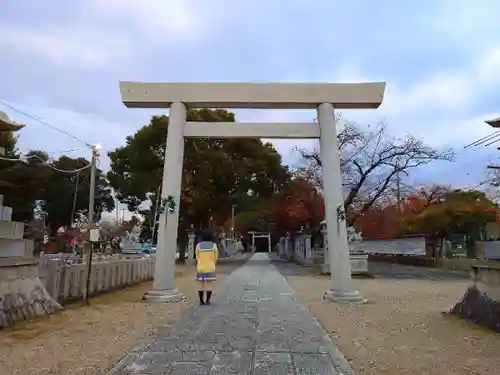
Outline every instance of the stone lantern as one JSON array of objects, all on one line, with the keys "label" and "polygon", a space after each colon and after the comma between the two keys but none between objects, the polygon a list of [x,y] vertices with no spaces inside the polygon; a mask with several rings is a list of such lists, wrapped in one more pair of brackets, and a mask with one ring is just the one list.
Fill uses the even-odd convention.
[{"label": "stone lantern", "polygon": [[[21,129],[26,125],[18,124],[10,120],[6,113],[0,111],[0,132],[5,132],[10,131],[14,132],[19,130]],[[0,147],[0,155],[4,156],[6,151],[4,147]]]},{"label": "stone lantern", "polygon": [[187,231],[188,240],[187,249],[188,259],[190,260],[194,260],[195,258],[195,246],[196,232],[193,224],[192,223]]},{"label": "stone lantern", "polygon": [[[4,205],[4,197],[0,194],[0,299],[4,308],[0,310],[0,329],[11,325],[18,320],[25,320],[36,316],[50,313],[62,309],[61,305],[55,301],[59,292],[57,281],[58,273],[57,262],[47,262],[48,273],[44,284],[39,277],[39,259],[34,257],[34,240],[24,238],[24,231],[25,223],[12,221],[12,207]],[[5,113],[0,111],[0,132],[16,132],[25,126],[12,122]],[[5,149],[0,146],[0,154],[5,155]]]}]

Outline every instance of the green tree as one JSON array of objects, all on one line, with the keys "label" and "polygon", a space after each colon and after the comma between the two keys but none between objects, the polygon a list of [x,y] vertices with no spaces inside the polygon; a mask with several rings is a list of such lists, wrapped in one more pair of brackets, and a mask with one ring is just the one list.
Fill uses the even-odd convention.
[{"label": "green tree", "polygon": [[[251,231],[262,232],[269,232],[273,231],[274,227],[274,221],[270,211],[264,207],[257,207],[247,211],[243,212],[239,214],[235,217],[235,231],[242,233]],[[230,223],[228,222],[228,223],[230,227]]]},{"label": "green tree", "polygon": [[[87,166],[91,163],[84,158],[71,158],[66,156],[62,156],[50,164],[55,168],[44,167],[44,170],[48,171],[47,180],[44,190],[42,206],[47,215],[52,236],[60,226],[70,226],[76,219],[87,216],[88,212],[90,183],[90,168],[84,169],[76,173],[66,173],[57,170],[77,170]],[[97,169],[96,176],[94,210],[94,222],[100,220],[101,216],[104,211],[110,211],[114,209],[114,200],[112,196],[112,191],[104,174],[101,170]]]},{"label": "green tree", "polygon": [[[179,234],[182,250],[185,231],[191,224],[197,227],[208,224],[210,216],[220,217],[219,223],[224,223],[230,215],[232,204],[246,206],[249,201],[269,197],[279,190],[289,179],[288,169],[281,164],[281,157],[271,144],[265,144],[259,139],[186,139],[180,211]],[[149,123],[132,136],[127,137],[125,146],[110,152],[111,170],[107,176],[112,186],[118,194],[120,201],[127,204],[131,211],[138,212],[140,206],[146,201],[154,201],[154,197],[158,190],[162,179],[165,147],[168,124],[168,116],[154,116]],[[223,110],[194,109],[188,111],[187,121],[218,122],[231,122],[235,120],[233,113]],[[181,260],[184,255],[181,250]]]},{"label": "green tree", "polygon": [[[0,131],[0,147],[3,147],[5,149],[5,153],[4,157],[9,158],[18,158],[19,156],[17,148],[17,136],[13,132],[9,131]],[[7,165],[5,161],[0,162],[0,168],[5,165]]]},{"label": "green tree", "polygon": [[[48,160],[48,156],[45,152],[39,151],[31,151],[26,154],[25,158],[26,162],[21,161],[17,162],[9,161],[5,161],[6,164],[0,166],[0,192],[4,197],[4,205],[9,206],[13,208],[12,219],[16,221],[30,221],[33,217],[33,213],[38,201],[43,199],[44,190],[50,173],[49,169],[45,164]],[[17,157],[11,150],[10,157]]]}]

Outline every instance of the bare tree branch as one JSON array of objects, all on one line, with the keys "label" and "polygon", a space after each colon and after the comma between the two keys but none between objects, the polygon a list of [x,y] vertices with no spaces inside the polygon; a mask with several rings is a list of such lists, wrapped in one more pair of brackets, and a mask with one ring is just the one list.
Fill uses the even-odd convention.
[{"label": "bare tree branch", "polygon": [[[399,172],[407,173],[408,171],[435,161],[453,161],[454,155],[451,150],[439,151],[427,146],[420,140],[410,135],[400,139],[389,137],[385,123],[380,123],[370,130],[364,130],[358,125],[340,117],[336,118],[343,130],[338,135],[338,143],[341,156],[341,167],[345,198],[344,203],[346,210],[351,212],[350,217],[356,217],[364,212],[381,200],[394,183]],[[296,149],[304,163],[303,174],[320,189],[322,189],[321,169],[322,165],[318,146],[314,151],[302,149]]]}]

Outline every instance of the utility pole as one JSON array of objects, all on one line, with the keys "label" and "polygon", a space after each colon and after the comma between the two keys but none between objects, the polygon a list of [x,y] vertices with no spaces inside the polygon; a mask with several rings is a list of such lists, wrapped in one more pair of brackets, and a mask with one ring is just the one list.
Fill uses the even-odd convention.
[{"label": "utility pole", "polygon": [[156,231],[156,226],[158,219],[158,210],[161,199],[161,182],[158,187],[158,189],[156,195],[155,209],[154,210],[151,231],[151,243],[154,244],[154,239]]},{"label": "utility pole", "polygon": [[46,241],[46,214],[47,213],[43,212],[41,214],[42,223],[42,227],[43,243],[43,247],[42,247],[45,252],[45,244],[49,241]]},{"label": "utility pole", "polygon": [[116,217],[116,225],[118,226],[120,224],[119,221],[119,209],[120,211],[119,204],[120,204],[118,199],[115,196],[115,207],[116,215],[115,213]]},{"label": "utility pole", "polygon": [[400,174],[399,169],[396,173],[396,189],[397,207],[398,213],[401,213],[401,193],[400,184],[401,182],[400,178]]},{"label": "utility pole", "polygon": [[99,151],[100,147],[97,145],[92,145],[91,173],[90,178],[89,204],[88,211],[88,224],[87,228],[88,234],[87,248],[86,271],[86,280],[85,289],[83,295],[83,300],[84,304],[89,305],[88,296],[90,284],[90,279],[92,267],[92,260],[93,244],[91,240],[91,230],[93,229],[94,213],[95,186],[96,178],[96,172],[97,162],[99,155]]}]

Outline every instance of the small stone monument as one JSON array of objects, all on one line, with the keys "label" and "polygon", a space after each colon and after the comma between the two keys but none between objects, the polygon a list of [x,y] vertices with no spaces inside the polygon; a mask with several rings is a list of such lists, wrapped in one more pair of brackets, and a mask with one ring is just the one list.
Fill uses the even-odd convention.
[{"label": "small stone monument", "polygon": [[347,232],[349,249],[352,273],[353,274],[368,274],[368,256],[361,248],[362,236],[361,232],[356,232],[354,227],[351,226],[347,228]]},{"label": "small stone monument", "polygon": [[[361,248],[362,237],[361,232],[356,232],[353,226],[347,227],[347,233],[349,250],[349,254],[351,266],[351,274],[358,275],[368,274],[368,256]],[[322,267],[322,273],[327,275],[330,271],[329,261],[330,262],[328,251],[329,251],[328,245],[326,221],[322,221],[321,224],[321,231],[323,235],[324,249],[324,259]]]},{"label": "small stone monument", "polygon": [[122,241],[122,252],[125,253],[140,253],[142,248],[142,245],[139,240],[140,231],[140,227],[134,227],[129,233],[127,230]]}]

